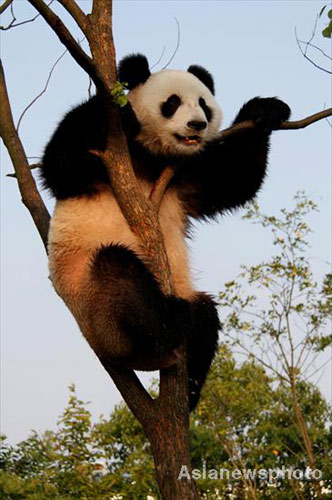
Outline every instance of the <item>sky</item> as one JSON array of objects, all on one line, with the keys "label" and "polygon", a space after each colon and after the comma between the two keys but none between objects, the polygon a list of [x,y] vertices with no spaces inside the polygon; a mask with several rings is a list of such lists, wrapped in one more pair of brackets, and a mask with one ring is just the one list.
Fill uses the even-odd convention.
[{"label": "sky", "polygon": [[[293,119],[299,119],[331,106],[331,76],[314,67],[301,55],[295,39],[295,27],[300,39],[309,40],[316,17],[325,1],[166,1],[121,0],[114,3],[114,38],[118,60],[130,52],[144,52],[152,66],[163,56],[155,71],[167,64],[177,44],[177,18],[180,28],[179,47],[168,68],[185,69],[192,64],[199,64],[207,68],[215,79],[216,97],[223,111],[223,127],[228,127],[244,102],[254,96],[278,96],[290,105]],[[21,202],[15,179],[6,176],[13,168],[1,142],[1,287],[2,407],[1,429],[13,444],[27,437],[31,429],[41,432],[55,427],[57,420],[67,401],[69,384],[75,383],[80,398],[89,402],[93,416],[106,415],[121,401],[121,396],[80,333],[74,319],[54,291],[48,277],[47,260],[41,241],[28,212]],[[321,121],[303,130],[275,132],[272,138],[268,177],[258,199],[263,212],[277,214],[282,207],[291,208],[293,197],[298,190],[304,190],[320,205],[320,212],[313,215],[309,221],[314,231],[310,239],[310,254],[317,277],[327,272],[331,254],[331,130],[327,121]],[[195,239],[190,242],[193,274],[197,288],[217,294],[223,283],[236,277],[242,263],[254,264],[271,255],[272,247],[269,232],[242,220],[240,212],[209,224],[197,225]],[[65,49],[40,17],[33,22],[1,32],[1,54],[14,116],[16,121],[26,106],[43,88],[51,67]],[[57,124],[68,109],[87,98],[88,78],[67,53],[55,68],[47,91],[26,114],[20,126],[20,133],[28,157],[40,157],[44,147]],[[26,0],[14,0],[17,21],[28,19],[36,14]],[[82,40],[82,34],[59,5],[56,1],[52,6],[72,31],[76,39]],[[331,398],[330,367],[326,369],[318,384],[326,397]],[[319,22],[315,43],[328,52],[330,43],[319,35],[325,23]],[[319,64],[326,64],[327,60],[316,50],[312,55]],[[44,191],[43,196],[51,212],[55,203]],[[1,24],[6,25],[10,16],[8,11],[2,16]],[[90,1],[79,2],[84,10],[89,11]],[[149,379],[149,374],[142,377],[146,384]]]}]

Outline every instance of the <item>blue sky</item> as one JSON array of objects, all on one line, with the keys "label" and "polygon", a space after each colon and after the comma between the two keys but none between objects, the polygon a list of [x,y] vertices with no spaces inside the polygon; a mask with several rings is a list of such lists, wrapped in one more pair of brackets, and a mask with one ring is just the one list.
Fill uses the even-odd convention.
[{"label": "blue sky", "polygon": [[[309,39],[317,13],[325,3],[318,1],[130,1],[120,0],[114,4],[114,35],[118,59],[131,52],[141,52],[147,55],[151,66],[158,60],[165,45],[165,53],[156,71],[167,63],[176,45],[177,35],[176,16],[180,26],[180,46],[169,68],[185,69],[192,63],[203,65],[213,74],[216,86],[216,97],[224,112],[224,127],[228,127],[243,102],[254,96],[279,96],[291,106],[293,119],[299,119],[331,105],[330,76],[316,69],[302,57],[296,44],[294,30],[296,26],[300,38]],[[41,431],[55,426],[56,420],[66,403],[69,383],[75,382],[80,398],[92,401],[90,408],[95,416],[108,413],[121,397],[82,337],[74,320],[54,291],[48,278],[47,261],[42,244],[27,211],[21,203],[15,180],[4,176],[13,169],[3,146],[1,152],[2,307],[2,430],[12,442],[25,438],[31,428]],[[304,189],[320,206],[320,212],[312,216],[310,222],[315,232],[312,236],[310,253],[317,275],[323,273],[331,256],[331,129],[325,120],[303,130],[276,132],[272,139],[269,174],[259,198],[259,203],[265,212],[276,213],[283,207],[291,207],[294,192]],[[240,214],[222,218],[216,223],[198,225],[195,240],[190,243],[193,273],[198,288],[217,293],[223,283],[237,275],[241,263],[255,263],[270,255],[272,246],[267,232],[242,220]],[[1,52],[14,114],[16,120],[24,108],[43,87],[51,66],[63,51],[61,44],[41,18],[34,22],[1,33]],[[87,97],[88,78],[67,53],[55,70],[47,92],[24,117],[20,130],[27,155],[40,156],[44,146],[64,112]],[[17,20],[23,20],[34,16],[33,8],[24,0],[14,0]],[[55,9],[73,30],[76,38],[81,38],[81,34],[58,4]],[[327,397],[331,394],[329,387],[330,373],[327,369],[320,381],[320,386]],[[316,43],[329,52],[329,43],[317,33]],[[53,201],[44,193],[48,207],[52,211]],[[88,11],[90,2],[86,0],[79,4]],[[0,23],[6,24],[7,12]]]}]

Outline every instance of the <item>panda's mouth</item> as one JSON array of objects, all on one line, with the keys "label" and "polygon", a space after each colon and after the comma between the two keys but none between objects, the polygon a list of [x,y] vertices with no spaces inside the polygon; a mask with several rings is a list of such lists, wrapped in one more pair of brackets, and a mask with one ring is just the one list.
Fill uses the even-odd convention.
[{"label": "panda's mouth", "polygon": [[175,133],[174,135],[178,141],[182,143],[190,146],[191,145],[197,145],[201,143],[202,141],[201,137],[197,136],[198,135],[187,136],[183,136],[179,134]]}]

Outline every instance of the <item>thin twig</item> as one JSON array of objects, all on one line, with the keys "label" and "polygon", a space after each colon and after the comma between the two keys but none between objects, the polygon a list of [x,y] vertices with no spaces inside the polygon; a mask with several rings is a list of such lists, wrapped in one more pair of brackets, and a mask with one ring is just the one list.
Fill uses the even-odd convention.
[{"label": "thin twig", "polygon": [[14,0],[5,0],[5,1],[0,7],[0,14],[2,14],[9,6],[13,1]]},{"label": "thin twig", "polygon": [[332,57],[324,52],[321,48],[316,45],[311,43],[312,42],[307,41],[297,40],[301,43],[305,44],[307,46],[314,48],[320,52],[321,52],[323,56],[324,56],[330,60],[332,60]]},{"label": "thin twig", "polygon": [[330,357],[327,361],[322,364],[319,368],[315,369],[315,371],[311,373],[306,377],[305,376],[304,381],[308,381],[311,378],[318,372],[321,370],[332,361],[332,357]]},{"label": "thin twig", "polygon": [[177,26],[177,43],[174,51],[173,52],[173,53],[168,61],[165,66],[162,67],[162,70],[166,69],[172,61],[174,58],[178,50],[180,43],[180,27],[178,19],[175,17],[173,18],[175,19]]},{"label": "thin twig", "polygon": [[[41,15],[39,14],[38,14],[32,18],[28,19],[24,21],[19,22],[15,24],[16,18],[12,7],[14,6],[11,3],[11,11],[13,18],[9,25],[5,26],[0,26],[0,30],[4,30],[3,31],[26,24],[33,22]],[[47,5],[48,6],[50,6],[54,1],[55,0],[51,0]],[[12,3],[13,0],[11,0]]]},{"label": "thin twig", "polygon": [[[314,66],[319,69],[329,74],[332,74],[332,71],[330,71],[319,65],[308,56],[306,50],[303,50],[299,40],[297,36],[297,31],[295,27],[295,35],[296,41],[300,51],[304,57],[306,59]],[[312,42],[311,41],[313,37],[312,36],[309,42],[307,42],[307,44]]]},{"label": "thin twig", "polygon": [[91,77],[89,77],[88,95],[89,99],[91,99],[92,95],[92,85],[93,83]]},{"label": "thin twig", "polygon": [[[42,166],[42,163],[37,163],[29,165],[30,169],[31,170],[39,168]],[[13,173],[6,174],[6,177],[13,178],[17,178],[17,176],[15,172]]]},{"label": "thin twig", "polygon": [[67,52],[67,48],[58,58],[52,66],[43,89],[27,106],[23,111],[19,118],[16,129],[18,133],[18,131],[22,120],[25,114],[34,103],[46,92],[51,78],[54,70],[57,65]]},{"label": "thin twig", "polygon": [[165,50],[165,46],[164,44],[162,52],[158,60],[151,66],[150,66],[149,70],[150,68],[150,71],[156,66],[159,64],[164,54]]},{"label": "thin twig", "polygon": [[82,49],[79,44],[74,38],[59,17],[41,0],[28,0],[36,9],[49,25],[72,56],[77,63],[86,71],[93,80],[98,88],[101,90],[105,90],[105,86],[103,80],[100,75],[99,72],[94,65],[92,60]]}]

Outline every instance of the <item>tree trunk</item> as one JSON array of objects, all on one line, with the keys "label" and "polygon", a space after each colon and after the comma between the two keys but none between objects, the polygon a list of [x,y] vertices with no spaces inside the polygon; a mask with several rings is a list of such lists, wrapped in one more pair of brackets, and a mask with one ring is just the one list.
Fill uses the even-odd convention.
[{"label": "tree trunk", "polygon": [[[299,403],[297,392],[295,374],[293,368],[290,374],[291,390],[293,402],[293,406],[297,421],[299,430],[302,437],[305,449],[308,456],[309,464],[312,470],[316,470],[316,460],[313,452],[312,445],[305,420],[304,421],[302,410]],[[316,494],[316,498],[321,498],[322,494],[321,487],[319,481],[313,481],[313,487]]]},{"label": "tree trunk", "polygon": [[[191,477],[191,469],[189,449],[189,420],[187,386],[187,369],[185,359],[182,359],[180,363],[161,372],[159,399],[155,402],[157,407],[154,415],[146,422],[145,431],[150,442],[155,465],[156,479],[163,500],[195,500],[199,498],[195,482]],[[183,355],[185,354],[185,346],[182,347]],[[180,475],[184,469],[185,473]]]}]

